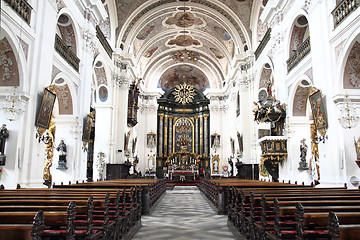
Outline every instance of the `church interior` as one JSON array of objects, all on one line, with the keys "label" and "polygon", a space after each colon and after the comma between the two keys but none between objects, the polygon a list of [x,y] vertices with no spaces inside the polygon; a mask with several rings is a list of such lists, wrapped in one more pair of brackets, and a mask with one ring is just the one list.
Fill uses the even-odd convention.
[{"label": "church interior", "polygon": [[[54,194],[63,202],[71,196],[79,197],[79,205],[48,209],[67,212],[59,216],[89,223],[84,212],[83,221],[78,213],[91,205],[94,210],[101,205],[105,215],[93,222],[102,221],[101,227],[83,227],[65,233],[30,222],[32,239],[54,239],[56,232],[67,239],[83,239],[79,236],[95,236],[90,239],[151,239],[151,213],[163,208],[171,209],[177,190],[183,193],[183,198],[195,203],[201,198],[204,204],[214,207],[204,211],[204,219],[210,210],[225,218],[207,224],[222,223],[218,233],[211,233],[211,229],[184,239],[359,239],[353,236],[360,233],[360,0],[1,0],[0,23],[0,215],[10,219],[14,216],[3,212],[1,201],[10,200],[17,190],[28,196]],[[303,201],[297,193],[320,195],[330,202],[335,201],[328,191],[336,191],[346,201],[359,201],[350,211],[355,216],[331,215],[326,205],[326,222],[335,219],[359,224],[356,228],[342,232],[337,225],[336,233],[330,233],[332,228],[325,230],[314,224],[307,231],[307,220],[299,220],[301,207],[294,203]],[[290,206],[295,221],[303,223],[301,230],[286,234],[279,226],[279,216],[288,210],[278,209],[283,206],[285,191],[296,201]],[[275,230],[269,230],[265,217],[268,205],[275,212]],[[35,219],[55,219],[46,209],[38,208]],[[106,206],[116,208],[117,215],[106,219]],[[94,188],[91,199],[83,199],[85,189]],[[162,219],[174,220],[166,210]],[[0,238],[6,222],[0,220]],[[257,204],[264,214],[252,212]],[[269,200],[274,193],[279,202]],[[104,197],[105,207],[98,202]],[[183,223],[191,228],[191,222]]]}]

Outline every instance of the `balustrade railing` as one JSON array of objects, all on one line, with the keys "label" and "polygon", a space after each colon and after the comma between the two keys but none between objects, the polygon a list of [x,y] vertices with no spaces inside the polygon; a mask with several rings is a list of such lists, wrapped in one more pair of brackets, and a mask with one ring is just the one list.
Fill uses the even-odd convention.
[{"label": "balustrade railing", "polygon": [[73,67],[78,73],[79,70],[79,64],[80,60],[72,51],[63,41],[60,36],[59,37],[56,33],[55,40],[55,48],[58,53],[65,59],[67,63]]},{"label": "balustrade railing", "polygon": [[7,3],[29,24],[30,24],[31,12],[32,8],[29,3],[28,4],[26,0],[5,0],[6,4]]},{"label": "balustrade railing", "polygon": [[105,36],[101,30],[99,26],[96,26],[96,35],[98,39],[109,56],[111,59],[112,57],[112,55],[113,51]]},{"label": "balustrade railing", "polygon": [[269,41],[270,40],[271,32],[271,28],[269,28],[263,37],[259,45],[255,51],[255,59],[258,59],[259,56]]},{"label": "balustrade railing", "polygon": [[289,58],[286,62],[287,64],[287,69],[289,73],[307,54],[311,51],[310,38],[309,36],[300,46]]},{"label": "balustrade railing", "polygon": [[334,21],[334,26],[336,27],[348,16],[359,7],[360,3],[360,0],[344,0],[340,2],[332,12],[333,17]]}]

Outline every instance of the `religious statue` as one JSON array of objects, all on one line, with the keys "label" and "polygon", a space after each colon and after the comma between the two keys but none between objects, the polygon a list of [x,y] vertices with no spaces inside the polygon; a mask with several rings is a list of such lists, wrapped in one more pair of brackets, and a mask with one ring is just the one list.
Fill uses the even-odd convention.
[{"label": "religious statue", "polygon": [[55,136],[55,123],[54,123],[51,118],[49,126],[49,129],[46,130],[46,134],[44,140],[43,140],[46,145],[45,152],[45,160],[43,172],[43,177],[44,183],[42,183],[50,188],[52,180],[52,177],[50,171],[50,167],[52,166],[53,152]]},{"label": "religious statue", "polygon": [[229,177],[229,175],[228,166],[223,166],[223,170],[221,174],[222,174],[223,177]]},{"label": "religious statue", "polygon": [[234,167],[232,159],[232,158],[231,156],[228,160],[229,165],[230,169],[229,170],[229,174],[231,177],[234,176]]},{"label": "religious statue", "polygon": [[317,132],[315,124],[314,123],[310,125],[311,131],[311,150],[312,154],[311,165],[312,174],[315,185],[319,184],[320,176],[319,157],[318,147],[318,143]]},{"label": "religious statue", "polygon": [[67,169],[66,164],[67,148],[65,143],[63,139],[62,139],[60,143],[56,149],[58,152],[59,150],[59,158],[58,165],[57,169]]},{"label": "religious statue", "polygon": [[306,140],[305,138],[300,141],[301,142],[300,147],[300,157],[299,168],[297,169],[302,170],[307,170],[309,169],[306,162],[306,158],[308,147],[305,142]]},{"label": "religious statue", "polygon": [[357,159],[355,161],[360,168],[360,136],[356,142],[355,138],[354,136],[355,151],[356,149]]},{"label": "religious statue", "polygon": [[5,153],[5,146],[6,138],[10,137],[9,136],[9,132],[6,127],[6,124],[2,124],[2,126],[0,130],[0,165],[5,165],[5,158],[6,160]]}]

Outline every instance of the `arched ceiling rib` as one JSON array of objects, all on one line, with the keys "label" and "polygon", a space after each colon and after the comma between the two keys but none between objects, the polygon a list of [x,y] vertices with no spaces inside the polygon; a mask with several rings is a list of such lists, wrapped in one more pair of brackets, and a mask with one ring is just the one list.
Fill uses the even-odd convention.
[{"label": "arched ceiling rib", "polygon": [[202,70],[209,80],[211,88],[220,88],[227,75],[231,70],[231,63],[235,54],[243,53],[245,46],[250,49],[251,45],[249,36],[250,32],[249,28],[252,0],[187,0],[183,1],[175,0],[150,0],[145,2],[141,0],[122,0],[116,1],[119,26],[117,30],[117,48],[122,44],[124,53],[131,53],[134,57],[140,76],[144,78],[146,86],[152,88],[156,86],[160,76],[168,69],[176,65],[190,63]]}]

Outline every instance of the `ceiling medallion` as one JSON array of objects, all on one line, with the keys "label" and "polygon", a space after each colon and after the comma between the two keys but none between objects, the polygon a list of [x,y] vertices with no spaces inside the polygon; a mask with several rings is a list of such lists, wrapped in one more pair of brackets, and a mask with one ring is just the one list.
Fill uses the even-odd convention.
[{"label": "ceiling medallion", "polygon": [[172,93],[175,97],[175,102],[185,105],[185,104],[192,103],[194,98],[194,96],[196,96],[195,90],[193,86],[186,84],[188,83],[184,83],[176,86],[174,92]]}]

